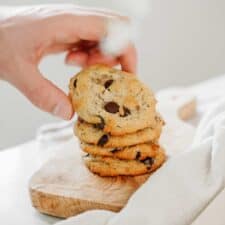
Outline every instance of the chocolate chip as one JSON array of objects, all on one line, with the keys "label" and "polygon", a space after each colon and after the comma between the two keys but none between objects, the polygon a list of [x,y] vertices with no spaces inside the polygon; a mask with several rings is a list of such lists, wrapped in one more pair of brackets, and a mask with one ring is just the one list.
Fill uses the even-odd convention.
[{"label": "chocolate chip", "polygon": [[123,115],[119,115],[122,117],[125,117],[131,114],[131,113],[129,109],[127,107],[123,106]]},{"label": "chocolate chip", "polygon": [[115,113],[119,112],[119,105],[115,102],[111,101],[111,102],[106,103],[104,107],[105,110],[110,113]]},{"label": "chocolate chip", "polygon": [[73,83],[74,88],[76,88],[77,84],[77,79],[75,79]]},{"label": "chocolate chip", "polygon": [[87,154],[83,156],[86,157],[87,157],[91,154],[87,153]]},{"label": "chocolate chip", "polygon": [[97,124],[94,124],[94,128],[101,129],[102,131],[103,127],[104,129],[105,123],[104,119],[100,116],[97,117],[99,117],[101,122]]},{"label": "chocolate chip", "polygon": [[104,85],[104,86],[106,89],[110,87],[113,82],[112,78],[111,80],[107,80]]},{"label": "chocolate chip", "polygon": [[108,141],[108,135],[104,134],[99,140],[97,144],[99,146],[104,146]]},{"label": "chocolate chip", "polygon": [[136,107],[137,112],[138,111],[140,110],[140,106],[138,104]]},{"label": "chocolate chip", "polygon": [[122,149],[115,148],[109,151],[112,153],[114,153],[120,151]]},{"label": "chocolate chip", "polygon": [[141,152],[138,151],[136,154],[136,155],[135,159],[138,160],[141,156]]},{"label": "chocolate chip", "polygon": [[82,123],[85,122],[81,117],[78,117],[78,121]]},{"label": "chocolate chip", "polygon": [[152,164],[153,166],[154,160],[154,159],[150,157],[148,157],[145,159],[140,161],[143,163],[147,166],[147,169],[151,169]]}]

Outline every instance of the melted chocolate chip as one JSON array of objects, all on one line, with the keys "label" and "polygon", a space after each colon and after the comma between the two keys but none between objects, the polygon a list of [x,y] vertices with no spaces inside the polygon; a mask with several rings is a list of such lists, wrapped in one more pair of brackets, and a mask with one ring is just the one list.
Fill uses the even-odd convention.
[{"label": "melted chocolate chip", "polygon": [[77,84],[77,79],[75,79],[73,83],[74,88],[76,88]]},{"label": "melted chocolate chip", "polygon": [[136,107],[137,112],[138,111],[140,110],[140,106],[138,104]]},{"label": "melted chocolate chip", "polygon": [[111,101],[111,102],[106,103],[104,107],[105,110],[110,113],[114,113],[112,114],[119,112],[119,105],[115,102]]},{"label": "melted chocolate chip", "polygon": [[138,151],[136,154],[136,155],[135,159],[138,160],[141,156],[141,152]]},{"label": "melted chocolate chip", "polygon": [[105,123],[104,119],[100,116],[97,116],[100,118],[101,122],[97,124],[94,124],[94,128],[101,129],[101,130],[104,129]]},{"label": "melted chocolate chip", "polygon": [[78,117],[78,121],[82,123],[85,122],[81,117]]},{"label": "melted chocolate chip", "polygon": [[83,156],[86,157],[87,157],[91,154],[87,153],[87,154]]},{"label": "melted chocolate chip", "polygon": [[97,144],[99,146],[104,146],[108,141],[108,137],[105,133],[99,140]]},{"label": "melted chocolate chip", "polygon": [[120,149],[116,148],[113,149],[109,151],[112,153],[114,153],[120,151]]},{"label": "melted chocolate chip", "polygon": [[124,111],[123,115],[119,115],[122,117],[125,117],[131,114],[130,110],[126,107],[124,105],[123,108],[123,113]]},{"label": "melted chocolate chip", "polygon": [[110,87],[113,82],[112,78],[111,80],[107,80],[104,85],[104,86],[106,89]]},{"label": "melted chocolate chip", "polygon": [[147,169],[151,169],[152,164],[153,166],[154,160],[154,159],[150,157],[148,157],[145,159],[140,161],[143,163],[147,166]]}]

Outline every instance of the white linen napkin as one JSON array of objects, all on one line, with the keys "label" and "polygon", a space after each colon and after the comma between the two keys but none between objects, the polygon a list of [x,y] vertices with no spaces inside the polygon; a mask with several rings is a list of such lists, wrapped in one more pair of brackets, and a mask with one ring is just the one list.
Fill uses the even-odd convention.
[{"label": "white linen napkin", "polygon": [[114,213],[102,210],[98,210],[90,211],[61,222],[57,223],[57,225],[110,225],[135,225],[139,224],[160,225],[188,225],[205,209],[210,202],[225,186],[225,99],[214,106],[203,118],[199,124],[194,142],[191,148],[187,151],[171,158],[166,162],[162,168],[152,175],[150,179],[137,191],[132,196],[125,207],[118,213]]}]

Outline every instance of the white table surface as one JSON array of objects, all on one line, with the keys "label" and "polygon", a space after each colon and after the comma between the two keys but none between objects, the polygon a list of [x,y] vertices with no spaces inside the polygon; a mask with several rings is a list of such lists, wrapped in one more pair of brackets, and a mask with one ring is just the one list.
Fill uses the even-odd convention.
[{"label": "white table surface", "polygon": [[58,219],[41,214],[36,211],[32,206],[29,198],[28,185],[29,179],[32,175],[39,167],[41,162],[40,157],[40,153],[38,149],[35,141],[32,141],[23,145],[15,147],[11,149],[4,150],[0,152],[0,215],[0,224],[9,225],[41,225],[54,224]]},{"label": "white table surface", "polygon": [[[32,175],[40,166],[43,160],[42,155],[43,155],[37,147],[36,141],[32,141],[23,145],[15,147],[11,149],[4,150],[0,152],[0,200],[0,224],[9,225],[23,225],[27,224],[32,225],[44,225],[53,224],[60,219],[38,213],[32,206],[29,198],[28,185],[29,179]],[[215,199],[193,223],[192,225],[225,225],[225,190],[215,198]],[[48,150],[48,156],[50,151]]]}]

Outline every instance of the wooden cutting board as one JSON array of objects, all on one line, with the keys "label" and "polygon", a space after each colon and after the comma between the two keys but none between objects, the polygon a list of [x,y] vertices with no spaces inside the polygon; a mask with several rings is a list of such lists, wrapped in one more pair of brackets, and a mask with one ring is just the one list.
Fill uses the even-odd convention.
[{"label": "wooden cutting board", "polygon": [[[78,140],[75,138],[63,144],[62,150],[58,151],[57,155],[42,166],[32,177],[29,184],[30,195],[33,206],[42,213],[64,218],[72,216],[91,209],[102,209],[111,210],[117,212],[125,205],[134,191],[149,178],[149,175],[129,177],[103,178],[93,174],[85,167],[81,159],[81,151],[79,147]],[[195,99],[187,93],[179,96],[168,96],[159,98],[158,108],[166,122],[160,141],[169,156],[176,154],[181,150],[184,150],[192,141],[194,133],[194,128],[180,119],[188,119],[195,113]]]}]

